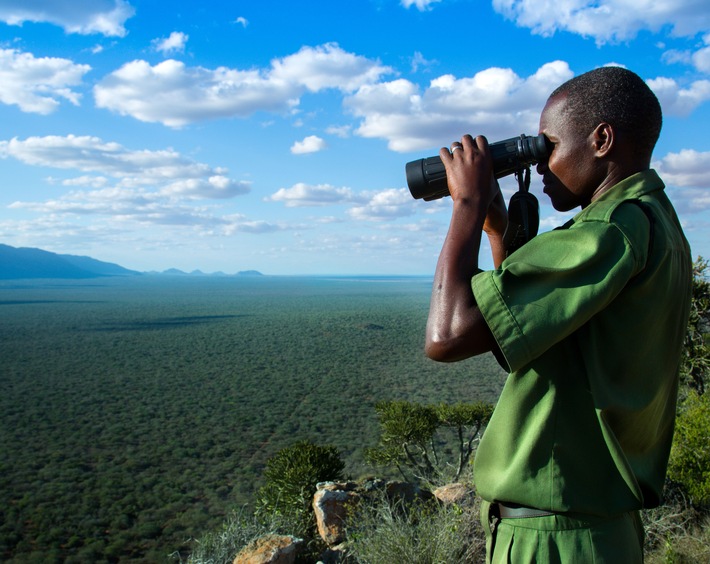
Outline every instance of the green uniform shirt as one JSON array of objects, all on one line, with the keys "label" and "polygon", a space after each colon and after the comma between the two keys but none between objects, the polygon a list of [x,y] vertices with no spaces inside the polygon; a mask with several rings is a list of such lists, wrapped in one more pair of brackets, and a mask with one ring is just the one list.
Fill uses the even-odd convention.
[{"label": "green uniform shirt", "polygon": [[537,236],[505,260],[498,270],[479,273],[471,281],[476,301],[499,346],[510,373],[475,458],[474,476],[479,494],[487,501],[508,502],[558,512],[573,512],[603,517],[659,504],[674,427],[679,362],[688,319],[692,279],[691,253],[661,180],[652,170],[632,175],[602,195],[561,228]]}]

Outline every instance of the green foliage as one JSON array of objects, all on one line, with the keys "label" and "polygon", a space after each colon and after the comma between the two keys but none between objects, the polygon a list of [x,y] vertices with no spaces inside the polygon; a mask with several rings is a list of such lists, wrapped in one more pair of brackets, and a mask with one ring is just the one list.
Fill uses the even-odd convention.
[{"label": "green foliage", "polygon": [[690,316],[687,330],[681,367],[681,383],[674,441],[669,462],[668,474],[670,479],[678,483],[690,497],[693,504],[697,506],[710,504],[710,395],[705,393],[710,371],[710,348],[707,343],[707,336],[710,329],[710,285],[706,277],[708,261],[698,258],[694,265],[694,277]]},{"label": "green foliage", "polygon": [[347,531],[347,540],[351,561],[363,564],[397,563],[426,564],[483,562],[485,558],[485,542],[479,516],[480,508],[476,503],[468,506],[448,505],[435,508],[425,504],[404,508],[394,502],[383,499],[370,504],[364,504],[352,519],[352,524]]},{"label": "green foliage", "polygon": [[436,409],[437,415],[441,425],[452,429],[456,434],[458,443],[459,461],[454,478],[455,482],[461,477],[474,452],[483,430],[492,416],[494,405],[483,402],[479,402],[472,404],[465,404],[459,403],[454,405],[440,404]]},{"label": "green foliage", "polygon": [[676,428],[669,466],[669,477],[683,485],[694,504],[701,505],[710,503],[710,394],[698,395],[696,391],[691,391],[684,402],[676,420]]},{"label": "green foliage", "polygon": [[[184,558],[191,548],[186,539],[218,528],[233,508],[251,503],[262,482],[261,470],[270,456],[297,440],[323,441],[338,446],[350,476],[370,472],[362,451],[376,440],[378,425],[373,406],[377,400],[405,398],[448,403],[461,397],[494,400],[506,377],[491,355],[447,366],[429,362],[421,352],[421,335],[426,319],[431,286],[428,279],[321,279],[305,277],[142,277],[83,281],[0,281],[0,562],[98,562],[106,560],[160,562],[178,549]],[[466,378],[471,372],[484,375],[479,379]]]},{"label": "green foliage", "polygon": [[[494,406],[485,403],[424,405],[405,401],[378,402],[376,408],[380,424],[379,445],[366,451],[367,459],[373,464],[384,466],[394,465],[406,481],[419,481],[432,484],[460,478],[472,455],[483,428],[489,420]],[[445,435],[447,429],[453,436]]]},{"label": "green foliage", "polygon": [[281,450],[268,460],[264,472],[266,483],[259,491],[257,498],[257,514],[270,516],[276,514],[282,515],[289,521],[293,523],[292,534],[307,538],[311,536],[313,523],[311,505],[316,489],[316,485],[320,482],[342,479],[344,466],[337,448],[330,446],[320,446],[307,441],[301,441]]},{"label": "green foliage", "polygon": [[707,343],[707,336],[710,329],[710,284],[707,279],[708,261],[699,257],[694,264],[694,275],[690,317],[684,345],[683,361],[681,365],[681,381],[689,388],[701,395],[705,392],[710,372],[710,348]]}]

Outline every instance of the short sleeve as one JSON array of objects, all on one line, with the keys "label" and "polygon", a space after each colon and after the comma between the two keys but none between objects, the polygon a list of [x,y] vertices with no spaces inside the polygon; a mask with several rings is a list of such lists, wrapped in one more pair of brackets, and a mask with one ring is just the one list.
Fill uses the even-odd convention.
[{"label": "short sleeve", "polygon": [[517,370],[575,331],[611,302],[633,276],[643,269],[647,252],[649,232],[648,220],[638,206],[628,205],[599,218],[585,218],[566,227],[539,235],[505,260],[499,269],[478,274],[472,280],[472,288],[478,306],[498,344],[510,371]]}]

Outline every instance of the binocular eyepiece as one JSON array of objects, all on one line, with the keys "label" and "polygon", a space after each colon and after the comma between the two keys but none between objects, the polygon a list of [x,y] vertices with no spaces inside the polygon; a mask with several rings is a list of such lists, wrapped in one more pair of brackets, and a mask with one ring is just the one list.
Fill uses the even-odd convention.
[{"label": "binocular eyepiece", "polygon": [[[528,136],[524,135],[489,144],[493,162],[493,170],[495,178],[500,178],[524,169],[530,165],[534,165],[548,157],[549,153],[547,141],[543,133],[536,136]],[[410,192],[415,199],[434,200],[450,195],[447,183],[446,172],[440,157],[436,156],[412,161],[406,164],[406,178]]]}]

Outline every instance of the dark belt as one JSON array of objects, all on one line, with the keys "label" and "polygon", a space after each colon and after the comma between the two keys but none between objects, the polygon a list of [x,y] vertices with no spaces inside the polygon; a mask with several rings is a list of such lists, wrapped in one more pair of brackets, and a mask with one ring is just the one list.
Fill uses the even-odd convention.
[{"label": "dark belt", "polygon": [[550,516],[555,515],[555,513],[549,511],[536,509],[522,506],[517,506],[505,505],[501,503],[497,503],[493,505],[498,515],[497,516],[502,519],[516,519],[537,517]]}]

